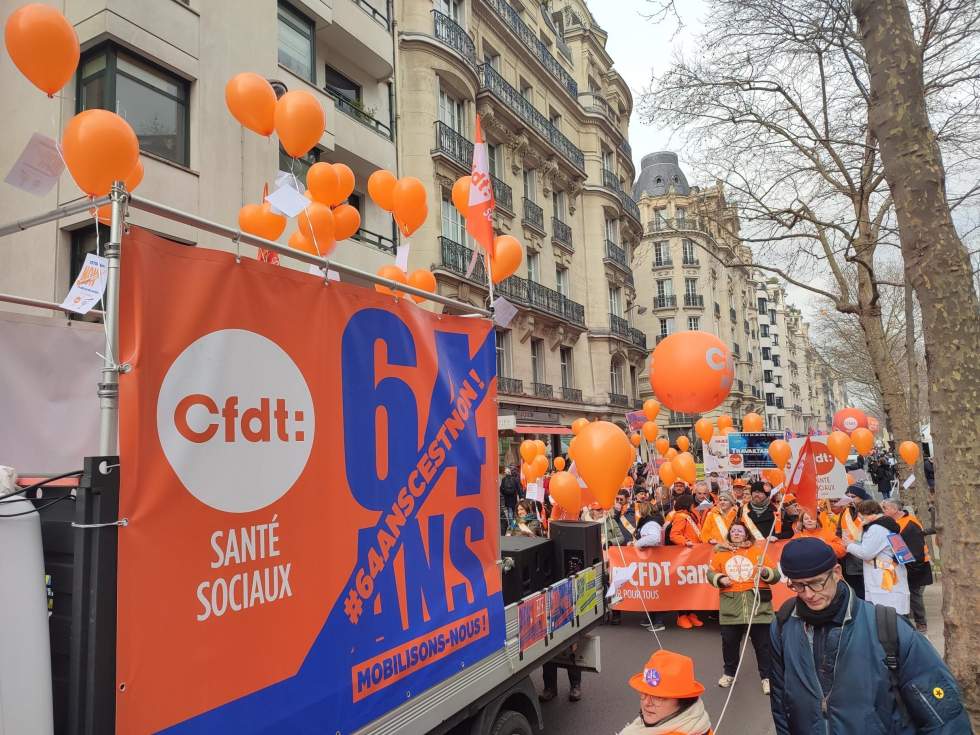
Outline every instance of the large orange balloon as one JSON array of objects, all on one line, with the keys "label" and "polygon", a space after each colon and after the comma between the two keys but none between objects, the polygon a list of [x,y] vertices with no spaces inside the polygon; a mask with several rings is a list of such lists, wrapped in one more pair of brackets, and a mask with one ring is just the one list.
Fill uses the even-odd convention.
[{"label": "large orange balloon", "polygon": [[833,417],[833,428],[837,430],[843,431],[849,434],[858,428],[867,428],[868,424],[867,417],[865,413],[859,409],[851,407],[847,407],[836,412]]},{"label": "large orange balloon", "polygon": [[565,469],[566,463],[564,457],[559,456],[554,459],[553,464],[556,471],[561,471]]},{"label": "large orange balloon", "polygon": [[533,482],[538,478],[535,474],[534,469],[529,463],[523,462],[521,466],[521,471],[524,477],[525,481],[529,483]]},{"label": "large orange balloon", "polygon": [[361,220],[360,213],[354,206],[347,204],[341,204],[333,209],[334,221],[334,238],[337,240],[345,240],[357,233],[360,228]]},{"label": "large orange balloon", "polygon": [[494,238],[494,255],[490,260],[491,280],[496,284],[501,282],[515,273],[523,260],[523,249],[519,241],[508,235],[502,235]]},{"label": "large orange balloon", "polygon": [[537,455],[545,455],[547,450],[546,445],[543,440],[537,439],[534,441],[537,451]]},{"label": "large orange balloon", "polygon": [[900,443],[898,448],[898,452],[902,459],[910,466],[916,463],[920,455],[920,448],[918,444],[912,441],[907,440]]},{"label": "large orange balloon", "polygon": [[776,465],[777,470],[783,468],[789,460],[792,454],[792,450],[788,442],[781,439],[773,440],[769,445],[768,450],[769,455]]},{"label": "large orange balloon", "polygon": [[665,459],[671,460],[676,457],[678,453],[676,449],[670,446],[664,454]]},{"label": "large orange balloon", "polygon": [[687,331],[671,334],[659,343],[652,353],[649,368],[651,386],[658,400],[673,411],[689,413],[703,413],[720,405],[730,392],[734,375],[734,362],[728,347],[714,335],[699,331]]},{"label": "large orange balloon", "polygon": [[288,245],[292,248],[316,256],[320,256],[320,254],[312,241],[305,236],[300,230],[295,230],[288,239]]},{"label": "large orange balloon", "polygon": [[526,463],[531,463],[537,455],[537,448],[533,440],[523,440],[520,446],[519,451],[522,458]]},{"label": "large orange balloon", "polygon": [[850,437],[853,444],[857,452],[862,456],[868,456],[872,451],[874,444],[874,436],[870,430],[864,427],[860,427],[851,432]]},{"label": "large orange balloon", "polygon": [[642,442],[642,436],[638,433],[632,433],[630,437],[631,444],[635,447],[639,447]]},{"label": "large orange balloon", "polygon": [[50,97],[63,88],[75,73],[80,57],[80,49],[78,37],[71,23],[55,8],[39,3],[32,3],[18,8],[8,17],[5,29],[5,43],[11,59],[25,77]]},{"label": "large orange balloon", "polygon": [[849,435],[843,431],[835,430],[827,437],[826,444],[830,453],[842,464],[845,464],[851,448],[851,439]]},{"label": "large orange balloon", "polygon": [[392,197],[393,205],[392,213],[400,230],[405,237],[410,237],[424,222],[428,213],[426,191],[421,181],[414,177],[402,177],[394,186]]},{"label": "large orange balloon", "polygon": [[575,443],[578,437],[573,437],[569,442],[567,453],[569,458],[574,462],[575,460]]},{"label": "large orange balloon", "polygon": [[277,99],[271,84],[263,77],[258,74],[250,72],[242,72],[231,78],[226,85],[225,90],[226,105],[231,113],[241,125],[263,136],[269,136],[275,130],[275,111]]},{"label": "large orange balloon", "polygon": [[624,432],[616,425],[606,421],[594,421],[584,428],[576,438],[576,465],[579,473],[601,507],[607,509],[611,508],[622,480],[631,466],[635,452]]},{"label": "large orange balloon", "polygon": [[[408,285],[433,293],[436,291],[436,280],[434,275],[429,270],[421,269],[417,269],[408,276]],[[417,303],[421,303],[427,299],[421,296],[411,295],[411,298]]]},{"label": "large orange balloon", "polygon": [[677,476],[692,485],[696,480],[696,466],[693,458],[687,451],[679,454],[671,460],[671,466]]},{"label": "large orange balloon", "polygon": [[657,440],[658,428],[657,424],[652,421],[647,421],[642,425],[641,429],[643,436],[647,441],[651,443]]},{"label": "large orange balloon", "polygon": [[729,415],[725,414],[718,417],[717,421],[717,425],[720,431],[726,428],[730,428],[734,426],[733,418]]},{"label": "large orange balloon", "polygon": [[558,505],[573,517],[577,517],[581,510],[582,504],[582,494],[577,479],[568,472],[560,471],[553,474],[549,481],[548,491]]},{"label": "large orange balloon", "polygon": [[[141,182],[144,176],[144,168],[141,160],[138,160],[136,167],[124,181],[124,185],[127,192],[133,192]],[[98,208],[97,213],[100,223],[107,225],[111,225],[111,214],[112,204],[105,204]]]},{"label": "large orange balloon", "polygon": [[762,476],[775,487],[785,482],[785,476],[783,470],[776,468],[770,468],[762,470]]},{"label": "large orange balloon", "polygon": [[643,404],[643,411],[648,421],[654,421],[659,413],[661,407],[659,402],[653,399],[646,399]]},{"label": "large orange balloon", "polygon": [[333,206],[338,205],[345,201],[352,194],[355,184],[355,179],[354,174],[350,167],[342,163],[336,163],[332,165],[336,175],[338,183],[332,201],[328,202]]},{"label": "large orange balloon", "polygon": [[327,162],[317,162],[312,165],[307,172],[306,182],[309,193],[313,200],[328,205],[332,204],[338,188],[338,174],[333,165]]},{"label": "large orange balloon", "polygon": [[764,427],[763,417],[756,413],[752,412],[744,415],[742,419],[742,431],[750,433],[757,432],[761,432]]},{"label": "large orange balloon", "polygon": [[587,418],[581,417],[572,422],[571,427],[573,434],[577,436],[584,427],[588,425],[589,421]]},{"label": "large orange balloon", "polygon": [[261,204],[248,204],[240,209],[238,220],[240,230],[269,240],[275,241],[281,236],[287,226],[287,217],[272,212],[272,206],[268,201]]},{"label": "large orange balloon", "polygon": [[682,435],[677,438],[676,443],[677,447],[683,452],[687,452],[690,446],[690,442],[687,436]]},{"label": "large orange balloon", "polygon": [[660,455],[663,456],[666,454],[670,447],[668,439],[664,437],[656,438],[655,445],[657,450]]},{"label": "large orange balloon", "polygon": [[325,118],[323,109],[318,100],[311,93],[301,90],[288,91],[277,101],[274,115],[275,129],[283,148],[290,156],[297,158],[306,155],[319,141],[325,129]]},{"label": "large orange balloon", "polygon": [[538,454],[531,463],[534,470],[538,477],[542,476],[547,472],[549,463],[547,457],[542,454]]},{"label": "large orange balloon", "polygon": [[62,140],[62,152],[69,171],[80,189],[91,196],[103,196],[109,192],[114,181],[124,181],[134,170],[139,162],[139,142],[130,125],[119,115],[102,109],[90,109],[76,115],[67,123]]},{"label": "large orange balloon", "polygon": [[332,250],[335,242],[335,226],[333,212],[327,205],[313,200],[297,217],[297,223],[304,237],[314,242],[321,254],[328,250]]},{"label": "large orange balloon", "polygon": [[669,486],[675,482],[677,478],[676,473],[669,461],[661,464],[658,473],[661,480],[664,485]]},{"label": "large orange balloon", "polygon": [[[378,276],[401,283],[407,283],[407,278],[404,272],[398,267],[394,265],[384,265],[377,272]],[[387,295],[402,295],[401,292],[395,292],[387,286],[382,284],[375,284],[375,290],[379,293]]]},{"label": "large orange balloon", "polygon": [[389,171],[382,169],[373,172],[369,177],[367,185],[369,195],[376,204],[382,209],[389,212],[393,209],[394,205],[393,197],[395,184],[397,183],[396,177]]},{"label": "large orange balloon", "polygon": [[710,420],[706,418],[700,418],[695,424],[695,431],[701,440],[706,443],[710,441],[714,433],[714,428]]},{"label": "large orange balloon", "polygon": [[472,179],[470,175],[466,175],[459,178],[454,182],[451,195],[452,201],[457,210],[465,216],[469,209],[469,205],[468,201],[470,184]]}]

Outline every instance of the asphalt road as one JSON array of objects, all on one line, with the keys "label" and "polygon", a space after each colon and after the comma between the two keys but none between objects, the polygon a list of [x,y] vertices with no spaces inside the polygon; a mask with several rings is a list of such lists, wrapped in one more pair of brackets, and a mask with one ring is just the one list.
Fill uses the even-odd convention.
[{"label": "asphalt road", "polygon": [[[646,618],[641,614],[624,613],[622,626],[602,625],[595,632],[601,639],[601,674],[583,673],[583,699],[575,704],[567,700],[568,681],[564,671],[559,670],[559,696],[543,706],[546,735],[614,735],[639,714],[638,694],[627,685],[628,678],[642,669],[647,659],[657,648],[657,639],[641,624]],[[692,657],[695,662],[695,676],[707,688],[703,698],[713,724],[717,723],[728,692],[716,685],[722,673],[721,642],[718,625],[708,622],[702,629],[684,630],[674,627],[672,617],[667,620],[667,630],[658,633],[663,647]],[[718,735],[768,735],[774,733],[768,697],[763,695],[751,642],[746,648],[746,657]],[[539,671],[531,677],[540,691],[542,685]]]}]

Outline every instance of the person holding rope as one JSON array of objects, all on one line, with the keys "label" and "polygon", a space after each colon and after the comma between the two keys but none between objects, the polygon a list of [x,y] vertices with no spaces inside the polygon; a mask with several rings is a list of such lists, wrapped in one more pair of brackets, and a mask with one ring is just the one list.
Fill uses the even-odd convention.
[{"label": "person holding rope", "polygon": [[[753,540],[744,525],[735,520],[728,531],[725,546],[716,546],[707,575],[709,583],[720,590],[719,608],[724,672],[718,683],[721,688],[729,688],[734,681],[739,661],[739,649],[744,635],[748,634],[755,650],[763,694],[770,694],[770,662],[769,625],[773,618],[772,592],[768,586],[781,578],[776,566],[764,551],[763,542]],[[755,585],[757,573],[759,579],[757,603]]]},{"label": "person holding rope", "polygon": [[712,735],[710,720],[700,696],[704,691],[704,686],[695,679],[693,660],[686,656],[662,649],[655,652],[648,660],[643,670],[629,679],[629,685],[640,694],[640,715],[620,731],[619,735]]}]

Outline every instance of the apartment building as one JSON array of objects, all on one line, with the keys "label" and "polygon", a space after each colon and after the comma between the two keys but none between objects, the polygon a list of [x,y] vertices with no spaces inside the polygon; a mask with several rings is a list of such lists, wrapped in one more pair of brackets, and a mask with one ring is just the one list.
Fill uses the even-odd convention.
[{"label": "apartment building", "polygon": [[[41,95],[19,73],[5,53],[0,63],[7,144],[0,167],[7,171],[35,131],[59,140],[65,123],[77,112],[91,108],[112,109],[128,120],[138,135],[145,174],[139,195],[215,221],[234,225],[241,205],[260,201],[264,183],[273,184],[279,170],[293,171],[301,180],[314,161],[344,162],[353,169],[358,184],[350,202],[361,211],[362,229],[351,240],[338,244],[334,259],[372,271],[391,259],[395,247],[390,216],[373,205],[366,195],[366,180],[373,169],[396,167],[396,144],[392,114],[394,46],[386,0],[288,0],[243,3],[230,0],[129,0],[123,4],[102,0],[65,0],[58,4],[76,29],[83,50],[76,78],[53,100]],[[87,253],[96,249],[96,230],[92,217],[78,215],[0,240],[0,291],[61,302]],[[223,89],[229,78],[241,71],[253,71],[271,80],[279,93],[300,88],[315,95],[324,107],[327,125],[317,147],[304,159],[293,161],[275,142],[242,129],[226,109]],[[49,195],[39,197],[6,186],[0,204],[0,220],[7,222],[78,200],[82,196],[66,172]],[[231,249],[231,242],[133,210],[129,220],[184,244]],[[4,18],[21,2],[4,0]],[[102,242],[109,233],[101,227]]]},{"label": "apartment building", "polygon": [[[519,271],[494,289],[519,309],[515,319],[497,332],[499,413],[514,440],[524,435],[553,436],[556,451],[568,440],[569,422],[581,416],[619,420],[639,402],[639,377],[648,354],[645,334],[635,324],[638,302],[631,262],[642,233],[639,208],[629,194],[634,176],[627,133],[634,100],[605,49],[606,36],[581,0],[541,3],[528,0],[440,0],[397,4],[397,119],[400,174],[421,178],[429,192],[429,221],[411,238],[411,267],[432,267],[440,292],[477,306],[488,303],[487,277],[482,262],[467,276],[474,245],[449,197],[454,180],[470,172],[475,114],[479,114],[488,143],[496,206],[496,233],[514,235],[527,249]],[[512,460],[515,455],[504,446],[502,455]]]},{"label": "apartment building", "polygon": [[[760,315],[757,311],[756,288],[751,268],[729,267],[725,264],[751,264],[751,252],[739,239],[739,221],[736,209],[728,204],[721,183],[705,188],[690,185],[674,152],[659,152],[644,156],[633,194],[638,201],[645,228],[633,261],[633,270],[644,284],[637,309],[637,326],[645,332],[652,346],[676,331],[700,330],[716,334],[731,348],[736,360],[735,380],[728,400],[705,416],[731,415],[736,421],[748,412],[763,412],[762,369],[758,356]],[[691,433],[691,425],[701,416],[662,411],[657,421],[667,429],[671,438],[681,433]],[[641,397],[653,395],[645,373],[641,382]]]}]

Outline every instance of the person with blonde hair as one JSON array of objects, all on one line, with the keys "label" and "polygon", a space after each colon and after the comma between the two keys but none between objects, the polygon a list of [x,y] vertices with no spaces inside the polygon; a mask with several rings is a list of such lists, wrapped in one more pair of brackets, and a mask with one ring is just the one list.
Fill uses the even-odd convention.
[{"label": "person with blonde hair", "polygon": [[629,679],[629,686],[639,693],[640,715],[620,731],[619,735],[712,735],[711,723],[701,698],[705,687],[695,679],[693,659],[683,655],[662,649],[650,656],[643,669]]}]

